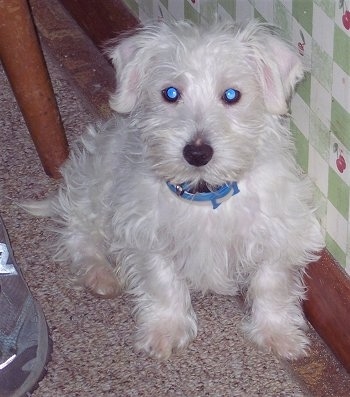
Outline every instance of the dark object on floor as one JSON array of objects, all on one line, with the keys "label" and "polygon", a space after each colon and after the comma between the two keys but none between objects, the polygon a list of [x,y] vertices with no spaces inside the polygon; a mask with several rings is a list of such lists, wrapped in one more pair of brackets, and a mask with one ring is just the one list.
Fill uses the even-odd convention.
[{"label": "dark object on floor", "polygon": [[48,329],[44,315],[39,305],[33,298],[15,261],[6,230],[0,217],[0,397],[21,397],[34,390],[46,372],[46,365],[50,357],[52,346],[48,333]]}]

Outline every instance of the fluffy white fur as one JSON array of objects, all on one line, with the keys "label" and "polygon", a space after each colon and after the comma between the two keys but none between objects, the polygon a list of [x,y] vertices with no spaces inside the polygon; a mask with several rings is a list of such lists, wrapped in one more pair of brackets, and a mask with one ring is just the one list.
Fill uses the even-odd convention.
[{"label": "fluffy white fur", "polygon": [[[212,291],[227,295],[245,294],[249,312],[244,328],[251,340],[283,357],[296,358],[307,353],[308,340],[303,330],[306,326],[301,307],[305,292],[302,278],[306,265],[314,259],[324,244],[312,204],[312,189],[307,179],[300,177],[293,156],[294,147],[285,120],[290,96],[303,75],[302,65],[294,51],[267,26],[253,21],[243,27],[228,23],[203,29],[182,21],[171,25],[160,23],[139,29],[135,34],[121,39],[109,53],[117,71],[117,89],[111,99],[111,106],[116,112],[115,118],[103,125],[90,127],[61,170],[64,180],[56,196],[44,202],[28,204],[28,208],[37,215],[51,216],[59,222],[58,258],[71,261],[71,271],[77,283],[102,296],[114,296],[123,287],[135,296],[137,321],[136,348],[158,358],[167,358],[173,350],[184,348],[197,334],[196,317],[191,305],[190,290]],[[167,180],[174,184],[190,183],[194,190],[202,183],[212,189],[229,181],[237,181],[240,191],[215,210],[209,205],[199,205],[178,198],[167,186]],[[207,142],[213,149],[213,156],[207,164],[199,166],[190,165],[183,156],[184,145],[193,142]],[[166,102],[161,91],[170,86],[180,89],[181,97],[177,103]],[[223,101],[222,96],[227,88],[239,89],[241,97],[237,103],[229,105]]]}]

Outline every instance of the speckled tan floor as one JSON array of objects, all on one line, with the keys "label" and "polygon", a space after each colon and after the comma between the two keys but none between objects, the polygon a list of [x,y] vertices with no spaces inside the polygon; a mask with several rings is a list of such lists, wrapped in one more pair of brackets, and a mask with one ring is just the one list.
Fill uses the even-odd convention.
[{"label": "speckled tan floor", "polygon": [[[245,340],[240,330],[240,324],[243,314],[239,300],[227,297],[212,295],[202,296],[194,295],[193,300],[199,321],[198,337],[185,352],[160,363],[134,353],[132,349],[132,333],[135,327],[131,314],[132,307],[130,299],[125,295],[113,300],[99,300],[85,293],[72,290],[67,282],[65,269],[52,261],[50,249],[51,233],[47,231],[48,222],[43,219],[34,219],[19,208],[15,203],[30,198],[41,198],[55,190],[57,183],[45,176],[4,73],[0,68],[0,122],[1,126],[0,165],[0,180],[2,191],[0,198],[0,210],[8,229],[17,261],[21,265],[30,288],[46,313],[54,344],[53,356],[47,374],[34,396],[201,396],[346,396],[349,384],[345,374],[320,343],[316,335],[312,333],[314,343],[311,358],[294,363],[293,367],[276,359],[273,355],[259,352]],[[54,58],[46,52],[51,75],[67,134],[70,141],[82,132],[86,124],[96,119],[96,112],[72,82],[71,78]],[[329,367],[338,378],[338,390],[326,379]]]}]

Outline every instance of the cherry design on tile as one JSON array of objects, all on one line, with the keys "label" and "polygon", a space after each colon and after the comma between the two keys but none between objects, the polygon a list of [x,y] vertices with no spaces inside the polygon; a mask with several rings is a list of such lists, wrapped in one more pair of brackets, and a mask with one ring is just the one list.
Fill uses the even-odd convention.
[{"label": "cherry design on tile", "polygon": [[333,151],[337,153],[336,166],[339,172],[342,173],[343,173],[347,166],[346,161],[343,155],[343,152],[340,148],[339,150],[339,145],[336,143],[334,143],[333,147]]},{"label": "cherry design on tile", "polygon": [[304,56],[304,49],[306,42],[305,44],[305,40],[302,30],[299,30],[300,38],[301,36],[301,40],[302,41],[298,42],[298,46],[299,54],[302,56]]},{"label": "cherry design on tile", "polygon": [[348,6],[345,0],[339,0],[339,9],[341,9],[343,10],[342,23],[346,30],[350,30],[350,12],[348,8]]}]

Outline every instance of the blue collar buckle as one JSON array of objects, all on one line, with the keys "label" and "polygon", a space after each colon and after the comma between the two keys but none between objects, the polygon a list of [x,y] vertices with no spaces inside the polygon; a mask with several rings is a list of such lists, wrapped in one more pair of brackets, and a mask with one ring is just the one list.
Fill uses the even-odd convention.
[{"label": "blue collar buckle", "polygon": [[169,182],[166,182],[169,188],[178,198],[183,199],[196,204],[206,204],[211,203],[213,209],[218,208],[220,204],[227,200],[239,192],[237,182],[226,183],[218,187],[215,191],[199,193],[191,193],[189,190],[189,184],[185,183],[178,185],[174,185]]}]

